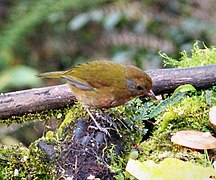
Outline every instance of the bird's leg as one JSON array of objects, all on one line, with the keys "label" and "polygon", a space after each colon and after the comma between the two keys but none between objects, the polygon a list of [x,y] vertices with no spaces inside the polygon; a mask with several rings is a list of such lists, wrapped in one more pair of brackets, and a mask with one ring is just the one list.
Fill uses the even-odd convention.
[{"label": "bird's leg", "polygon": [[89,109],[90,108],[86,108],[86,110],[90,117],[94,122],[96,126],[99,130],[103,132],[109,136],[110,136],[109,132],[108,132],[107,128],[105,128],[101,127],[92,114]]},{"label": "bird's leg", "polygon": [[116,123],[111,119],[110,115],[106,113],[103,109],[100,109],[102,115],[101,118],[102,119],[109,123],[111,127],[112,126],[113,126],[117,133],[120,135],[119,130]]}]

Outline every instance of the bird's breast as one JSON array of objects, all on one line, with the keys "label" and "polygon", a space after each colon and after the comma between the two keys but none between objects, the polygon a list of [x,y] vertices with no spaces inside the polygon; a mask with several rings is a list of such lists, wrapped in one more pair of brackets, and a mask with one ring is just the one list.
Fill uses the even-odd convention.
[{"label": "bird's breast", "polygon": [[93,90],[88,91],[82,90],[78,88],[75,86],[71,86],[72,91],[77,100],[83,104],[84,105],[89,107],[102,108],[109,108],[118,106],[124,104],[131,99],[130,93],[124,88],[108,87],[101,88]]}]

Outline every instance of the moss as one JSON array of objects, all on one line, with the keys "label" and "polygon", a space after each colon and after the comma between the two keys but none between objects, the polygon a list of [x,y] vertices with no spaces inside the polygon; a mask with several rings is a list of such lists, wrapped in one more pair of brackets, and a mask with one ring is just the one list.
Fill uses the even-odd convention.
[{"label": "moss", "polygon": [[201,96],[195,96],[191,97],[187,96],[183,99],[178,104],[171,106],[169,106],[166,110],[160,117],[162,120],[158,128],[157,132],[169,131],[185,129],[193,129],[203,131],[209,131],[210,127],[208,123],[208,118],[209,106],[206,102],[205,98],[202,94]]},{"label": "moss", "polygon": [[70,107],[71,106],[67,106],[67,107],[59,109],[43,110],[45,111],[31,113],[25,114],[21,116],[11,116],[10,118],[4,119],[0,119],[0,124],[7,124],[9,125],[14,123],[18,123],[18,124],[27,122],[32,121],[36,121],[34,120],[41,121],[48,120],[52,117],[56,117],[58,119],[63,119],[66,113],[69,111]]},{"label": "moss", "polygon": [[[38,179],[51,179],[55,173],[55,169],[54,164],[49,162],[46,158],[46,154],[38,147],[38,143],[41,139],[49,143],[55,144],[55,148],[58,148],[58,144],[56,138],[57,140],[55,133],[48,131],[46,138],[41,138],[34,142],[27,148],[22,146],[21,144],[16,146],[1,146],[0,149],[0,179],[19,179],[23,178]],[[64,115],[69,111],[70,107],[69,106],[61,109],[43,111],[39,113],[38,112],[26,114],[22,116],[14,116],[9,119],[5,119],[0,122],[8,124],[17,123],[25,123],[29,121],[40,120],[50,120],[51,117],[55,117],[59,121],[66,116]]]},{"label": "moss", "polygon": [[53,146],[56,149],[60,150],[60,144],[57,140],[53,138],[52,139],[44,138],[45,137],[41,138],[36,141],[29,146],[29,154],[31,161],[30,163],[34,165],[34,166],[31,167],[31,171],[35,172],[42,177],[43,177],[44,174],[48,176],[46,177],[53,177],[56,173],[56,166],[55,162],[58,156],[58,151],[56,151],[55,156],[55,158],[51,159],[51,157],[47,154],[45,152],[39,145],[39,142],[43,141],[44,142],[48,144]]},{"label": "moss", "polygon": [[43,179],[51,179],[49,174],[48,167],[44,162],[42,163],[37,163],[39,159],[38,157],[32,156],[29,149],[20,145],[15,146],[8,147],[2,146],[0,149],[1,153],[0,179],[20,179],[24,178],[28,179],[39,179],[43,177]]},{"label": "moss", "polygon": [[[68,129],[74,121],[77,121],[79,119],[86,119],[87,115],[87,113],[85,109],[81,104],[82,103],[76,103],[66,114],[64,119],[61,123],[58,129],[57,130],[57,134],[59,139],[66,138],[66,139],[71,139],[72,136],[71,133],[74,131],[70,130],[72,131],[68,131]],[[64,136],[66,135],[68,136],[67,138]],[[70,133],[68,132],[72,132]]]},{"label": "moss", "polygon": [[[60,150],[59,146],[59,142],[55,139],[54,138],[50,139],[42,137],[33,143],[27,148],[23,146],[21,144],[14,146],[7,147],[5,146],[1,146],[0,149],[0,179],[23,179],[21,178],[30,179],[53,179],[54,176],[55,178],[56,172],[56,160],[58,156],[58,151]],[[50,159],[43,149],[39,146],[39,142],[41,142],[42,141],[53,146],[56,150],[57,148],[56,154],[54,159]]]},{"label": "moss", "polygon": [[147,140],[140,144],[139,148],[140,148],[143,150],[141,151],[139,160],[141,161],[150,160],[154,160],[155,162],[159,162],[164,159],[170,157],[176,158],[187,161],[190,161],[194,163],[201,164],[206,164],[206,162],[204,162],[204,154],[200,153],[201,152],[191,150],[191,149],[173,145],[173,144],[170,139],[171,135],[166,133],[168,132],[164,132],[162,133],[156,135],[154,135]]},{"label": "moss", "polygon": [[160,53],[160,57],[161,55],[164,59],[164,62],[165,66],[169,65],[175,67],[181,68],[188,67],[200,66],[205,65],[216,64],[216,47],[213,46],[209,48],[205,46],[202,50],[199,46],[198,42],[196,42],[193,47],[193,49],[189,52],[185,52],[187,51],[180,52],[180,56],[181,56],[178,60],[167,56],[165,53]]}]

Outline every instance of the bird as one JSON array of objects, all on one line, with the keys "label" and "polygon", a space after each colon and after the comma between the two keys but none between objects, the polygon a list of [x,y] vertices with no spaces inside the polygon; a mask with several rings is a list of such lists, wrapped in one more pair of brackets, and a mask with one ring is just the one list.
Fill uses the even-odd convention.
[{"label": "bird", "polygon": [[152,90],[152,81],[150,76],[142,70],[132,65],[128,65],[128,66],[110,61],[91,61],[91,62],[80,64],[68,70],[64,71],[51,72],[41,73],[36,76],[43,78],[61,78],[66,79],[70,87],[73,94],[76,98],[86,109],[91,118],[94,122],[99,130],[105,131],[97,122],[89,110],[91,108],[102,109],[106,109],[119,106],[124,104],[133,99],[142,96],[146,96],[157,99]]}]

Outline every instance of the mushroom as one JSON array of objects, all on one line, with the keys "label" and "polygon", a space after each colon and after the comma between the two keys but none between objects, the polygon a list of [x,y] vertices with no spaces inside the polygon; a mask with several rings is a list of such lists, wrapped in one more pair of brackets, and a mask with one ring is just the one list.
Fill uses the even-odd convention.
[{"label": "mushroom", "polygon": [[215,131],[216,131],[216,106],[212,106],[214,107],[210,108],[209,115],[209,120],[210,124]]},{"label": "mushroom", "polygon": [[204,150],[205,149],[211,149],[216,148],[216,138],[212,136],[209,132],[203,132],[192,130],[184,130],[177,132],[171,137],[171,141],[176,144],[187,147],[194,149]]}]

